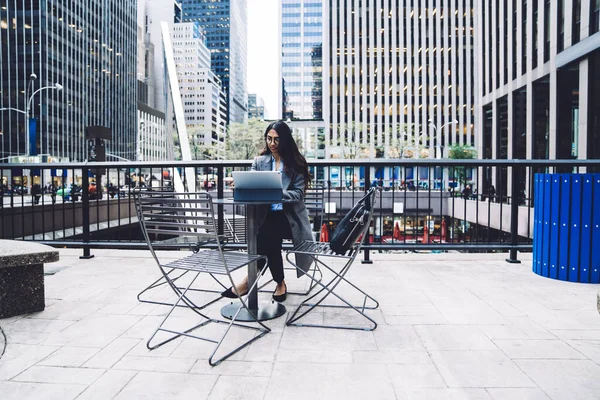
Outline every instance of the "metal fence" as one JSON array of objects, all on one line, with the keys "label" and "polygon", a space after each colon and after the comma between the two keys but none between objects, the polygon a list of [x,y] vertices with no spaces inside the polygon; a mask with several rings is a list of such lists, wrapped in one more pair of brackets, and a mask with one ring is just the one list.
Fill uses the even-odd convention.
[{"label": "metal fence", "polygon": [[[337,223],[368,188],[374,185],[381,187],[382,192],[365,246],[365,261],[369,260],[370,251],[510,251],[509,260],[516,260],[517,251],[531,251],[533,235],[534,173],[596,172],[600,170],[600,160],[483,160],[377,159],[373,160],[313,160],[309,162],[312,178],[310,186],[323,188],[323,198],[318,207],[309,207],[315,233],[324,230],[331,233]],[[132,248],[145,247],[135,212],[133,192],[153,188],[174,189],[179,176],[194,176],[197,191],[207,191],[217,198],[233,197],[231,171],[249,169],[251,161],[200,161],[188,162],[172,161],[168,162],[127,162],[0,164],[0,238],[36,241],[56,246],[82,247],[84,257],[90,257],[92,248]],[[245,247],[245,209],[240,206],[218,205],[219,231],[230,237],[230,247]]]}]

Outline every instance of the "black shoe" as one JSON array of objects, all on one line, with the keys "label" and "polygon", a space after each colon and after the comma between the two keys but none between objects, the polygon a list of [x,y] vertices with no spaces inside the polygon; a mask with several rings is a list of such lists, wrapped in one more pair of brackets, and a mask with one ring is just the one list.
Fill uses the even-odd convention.
[{"label": "black shoe", "polygon": [[284,282],[285,290],[286,290],[283,294],[277,295],[273,294],[272,298],[273,298],[274,301],[279,302],[283,302],[286,300],[287,292],[287,284],[286,286]]},{"label": "black shoe", "polygon": [[[221,296],[227,298],[231,298],[233,299],[238,298],[237,294],[234,292],[233,287],[231,287],[226,290],[222,292],[221,291]],[[247,292],[245,293],[240,293],[241,296],[243,296],[247,294]]]}]

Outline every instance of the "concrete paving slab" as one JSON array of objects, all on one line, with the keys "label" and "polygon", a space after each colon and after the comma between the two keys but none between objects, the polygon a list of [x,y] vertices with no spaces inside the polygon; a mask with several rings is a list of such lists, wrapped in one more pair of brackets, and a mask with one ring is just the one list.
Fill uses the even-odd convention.
[{"label": "concrete paving slab", "polygon": [[[151,352],[145,343],[168,310],[165,306],[137,303],[136,294],[159,276],[147,251],[93,250],[94,259],[80,260],[81,249],[60,249],[60,261],[54,264],[54,274],[46,276],[47,308],[43,312],[0,320],[0,325],[7,334],[7,349],[0,361],[0,399],[48,399],[210,398],[288,399],[292,398],[463,399],[487,400],[524,399],[592,399],[600,393],[600,319],[596,303],[597,285],[574,284],[540,277],[531,272],[531,254],[519,254],[522,264],[505,263],[506,254],[371,254],[372,264],[355,263],[347,278],[380,301],[380,309],[368,312],[380,325],[372,332],[286,326],[284,317],[266,323],[273,331],[216,367],[209,367],[207,360],[215,345],[190,338],[179,338]],[[361,317],[352,310],[318,310],[307,316],[307,322],[333,321],[343,326],[359,322]],[[199,316],[184,309],[176,309],[172,323],[179,327],[198,323]],[[167,287],[151,293],[153,299],[172,299]],[[288,296],[288,314],[303,300],[303,296]],[[342,289],[352,302],[360,303],[363,299],[349,288]],[[227,301],[223,300],[205,310],[214,317]],[[244,338],[244,331],[232,333],[229,347]],[[222,326],[210,326],[207,333],[218,334]],[[305,285],[289,276],[291,288]],[[270,293],[261,293],[260,298],[269,301]]]},{"label": "concrete paving slab", "polygon": [[553,400],[565,399],[576,400],[583,400],[596,399],[600,397],[600,366],[595,362],[588,360],[539,360],[514,360],[518,367],[523,371]]}]

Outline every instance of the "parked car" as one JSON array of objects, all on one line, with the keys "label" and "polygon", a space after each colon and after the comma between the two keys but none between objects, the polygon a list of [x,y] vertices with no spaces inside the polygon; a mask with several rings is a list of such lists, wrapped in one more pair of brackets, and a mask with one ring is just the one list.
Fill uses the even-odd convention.
[{"label": "parked car", "polygon": [[75,185],[71,185],[71,187],[63,187],[59,188],[56,192],[56,195],[59,196],[63,197],[64,201],[78,201],[81,195],[81,189],[79,186]]},{"label": "parked car", "polygon": [[63,187],[62,187],[58,189],[57,188],[56,195],[61,197],[66,201],[70,201],[71,188]]}]

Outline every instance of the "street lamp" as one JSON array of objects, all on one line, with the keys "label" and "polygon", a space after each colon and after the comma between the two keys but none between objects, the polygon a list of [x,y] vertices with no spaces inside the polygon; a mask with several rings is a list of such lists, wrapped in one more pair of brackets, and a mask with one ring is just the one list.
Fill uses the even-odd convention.
[{"label": "street lamp", "polygon": [[[435,133],[434,138],[436,138],[436,154],[437,154],[436,158],[440,159],[443,158],[443,146],[441,145],[441,141],[444,127],[451,124],[457,124],[459,120],[450,121],[442,125],[439,129],[439,138],[438,135],[438,130],[436,126],[430,118],[429,121],[429,126],[433,127]],[[444,181],[448,180],[447,172],[446,168],[443,168],[441,175],[442,182],[440,184],[440,190],[444,190]],[[439,175],[436,166],[436,180]]]},{"label": "street lamp", "polygon": [[438,156],[437,158],[442,158],[443,154],[443,148],[441,145],[441,136],[443,132],[443,129],[448,125],[453,124],[457,124],[459,120],[456,120],[450,121],[442,125],[439,129],[440,136],[438,139],[438,130],[436,126],[430,118],[428,121],[429,122],[429,126],[433,127],[433,128],[435,132],[434,138],[436,138],[436,152]]},{"label": "street lamp", "polygon": [[[63,89],[62,85],[58,83],[53,84],[55,85],[49,86],[45,86],[38,89],[33,92],[27,101],[25,113],[27,118],[26,123],[26,150],[27,148],[26,155],[29,156],[30,154],[30,145],[29,141],[30,131],[30,113],[31,103],[35,95],[39,92],[46,89],[51,89],[59,91]],[[30,83],[38,77],[34,74],[30,74]]]},{"label": "street lamp", "polygon": [[33,84],[33,81],[37,79],[37,75],[34,73],[32,73],[29,78],[28,84],[26,90],[26,96],[27,100],[26,107],[25,111],[12,107],[8,107],[0,108],[0,111],[8,110],[17,112],[25,115],[26,117],[25,126],[26,124],[26,135],[25,142],[26,156],[30,156],[29,139],[30,130],[29,121],[29,113],[32,100],[35,94],[42,90],[47,89],[62,90],[63,86],[58,83],[53,84],[55,85],[43,87],[33,92],[30,97],[27,97],[30,90]]},{"label": "street lamp", "polygon": [[37,78],[37,76],[35,73],[31,73],[29,77],[29,81],[26,90],[26,94],[25,98],[28,99],[29,93],[33,85],[33,80],[34,82]]}]

